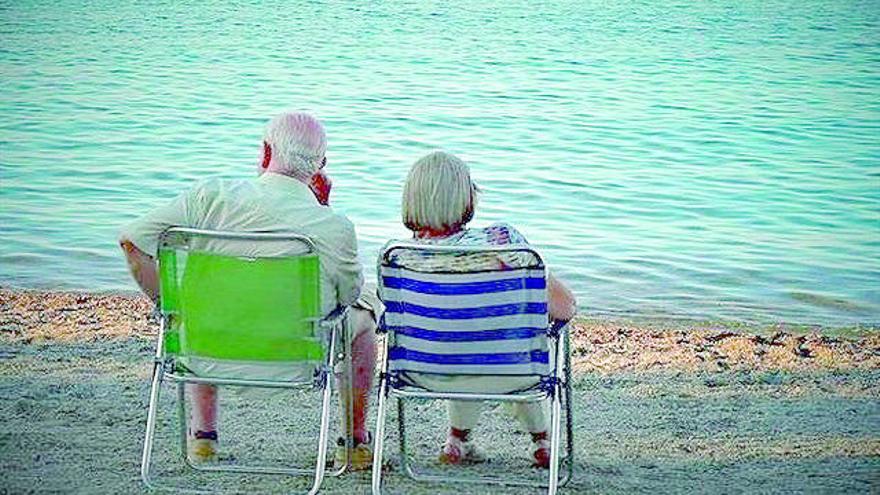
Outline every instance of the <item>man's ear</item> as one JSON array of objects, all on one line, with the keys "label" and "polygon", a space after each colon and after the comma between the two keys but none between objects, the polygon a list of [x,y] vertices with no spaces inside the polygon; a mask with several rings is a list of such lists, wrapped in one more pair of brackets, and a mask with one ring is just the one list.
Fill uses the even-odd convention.
[{"label": "man's ear", "polygon": [[263,159],[261,165],[262,169],[267,169],[271,161],[272,154],[272,150],[270,145],[265,141],[263,141]]}]

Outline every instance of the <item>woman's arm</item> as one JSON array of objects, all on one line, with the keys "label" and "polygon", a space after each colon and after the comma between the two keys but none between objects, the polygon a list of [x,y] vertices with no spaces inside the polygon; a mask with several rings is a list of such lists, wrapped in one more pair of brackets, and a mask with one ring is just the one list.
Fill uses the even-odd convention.
[{"label": "woman's arm", "polygon": [[551,273],[547,273],[549,309],[550,317],[557,320],[569,321],[574,317],[577,311],[577,303],[572,293],[568,287],[554,277]]}]

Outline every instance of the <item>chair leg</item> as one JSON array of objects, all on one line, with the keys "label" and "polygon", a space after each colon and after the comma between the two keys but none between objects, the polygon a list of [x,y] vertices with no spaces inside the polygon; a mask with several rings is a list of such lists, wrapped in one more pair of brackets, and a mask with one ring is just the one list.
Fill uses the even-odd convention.
[{"label": "chair leg", "polygon": [[381,482],[382,470],[385,429],[386,402],[387,400],[387,381],[384,377],[380,386],[379,395],[379,399],[377,407],[377,414],[376,433],[374,438],[372,474],[372,482],[371,489],[373,495],[381,495]]},{"label": "chair leg", "polygon": [[398,429],[399,444],[400,466],[402,471],[415,480],[416,475],[409,458],[409,450],[407,447],[406,424],[405,407],[405,400],[401,397],[397,397],[397,407]]},{"label": "chair leg", "polygon": [[334,364],[342,368],[337,378],[337,393],[341,418],[340,423],[342,435],[345,441],[345,451],[344,464],[330,475],[338,478],[350,470],[352,461],[351,455],[354,444],[353,438],[354,424],[354,408],[353,375],[354,370],[352,341],[351,337],[355,332],[351,318],[346,317],[337,328],[339,344],[341,348],[341,353],[333,358],[338,359],[339,355],[343,356],[340,362]]},{"label": "chair leg", "polygon": [[548,495],[555,495],[557,491],[559,482],[558,474],[559,468],[560,446],[560,425],[561,405],[560,403],[562,391],[560,385],[557,384],[554,391],[554,395],[552,400],[551,419],[551,452],[548,489]]},{"label": "chair leg", "polygon": [[331,401],[332,385],[334,377],[332,372],[334,360],[336,334],[335,329],[331,330],[326,372],[323,378],[323,396],[320,429],[318,443],[318,456],[316,464],[314,484],[307,494],[312,495],[317,494],[322,484],[326,468],[327,440],[329,429],[329,421]]},{"label": "chair leg", "polygon": [[566,426],[568,461],[568,477],[566,484],[574,477],[574,445],[573,414],[573,396],[571,370],[571,354],[570,333],[566,331],[564,340],[565,344],[565,352],[564,357],[565,369],[564,369],[566,396]]},{"label": "chair leg", "polygon": [[180,449],[182,459],[185,465],[193,469],[198,469],[189,458],[187,451],[188,421],[186,414],[186,399],[185,384],[181,382],[178,382],[177,387],[177,393],[178,397],[177,404],[179,433]]},{"label": "chair leg", "polygon": [[332,376],[327,375],[324,387],[321,423],[318,444],[318,456],[316,466],[314,483],[308,494],[313,495],[317,494],[320,489],[324,477],[326,466],[327,441],[329,426],[329,417],[331,390],[330,380],[332,380]]},{"label": "chair leg", "polygon": [[158,406],[159,396],[162,384],[162,378],[164,371],[164,366],[159,363],[155,363],[151,386],[150,397],[142,457],[141,468],[141,477],[144,484],[149,488],[153,488],[151,480],[151,469],[152,451],[155,433],[156,418]]},{"label": "chair leg", "polygon": [[565,404],[566,426],[566,473],[562,481],[561,486],[567,485],[574,478],[574,445],[572,393],[570,376],[566,379],[565,386],[566,399]]}]

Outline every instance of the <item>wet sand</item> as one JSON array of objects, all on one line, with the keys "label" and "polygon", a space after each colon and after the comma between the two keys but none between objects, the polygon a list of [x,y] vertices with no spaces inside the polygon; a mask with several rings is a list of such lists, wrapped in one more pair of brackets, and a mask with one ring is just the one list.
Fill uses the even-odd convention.
[{"label": "wet sand", "polygon": [[[575,477],[563,493],[626,493],[648,491],[753,492],[876,492],[880,485],[880,334],[870,329],[827,330],[796,327],[750,328],[713,324],[579,320],[573,327]],[[131,295],[0,290],[0,463],[0,493],[143,493],[138,471],[155,324],[149,317],[150,301]],[[284,459],[302,451],[309,434],[299,431],[302,417],[315,409],[312,397],[275,398],[260,408],[231,393],[223,398],[223,448],[241,447],[236,456],[262,455]],[[526,464],[524,434],[508,431],[506,411],[486,411],[478,438],[493,457],[493,463],[475,468],[503,474]],[[419,457],[429,468],[442,434],[443,408],[420,404],[413,408],[412,434]],[[243,485],[237,478],[222,477],[213,481],[218,487],[245,489],[253,493],[301,489],[301,481],[272,477],[247,477]],[[174,418],[170,413],[160,424],[157,471],[173,479],[178,474],[173,451]],[[392,462],[388,488],[391,493],[461,493],[461,488],[407,482]],[[325,493],[367,493],[368,475],[356,474],[325,481]],[[524,493],[523,489],[484,489],[474,486],[467,493]],[[395,427],[390,428],[387,458],[397,458]],[[272,450],[267,443],[280,438],[292,444]],[[171,394],[166,392],[163,406],[171,413]],[[245,435],[231,433],[238,427],[255,429]],[[499,444],[509,448],[493,452]]]},{"label": "wet sand", "polygon": [[[573,369],[577,372],[615,373],[624,371],[677,370],[690,372],[728,370],[777,370],[798,371],[821,370],[863,370],[880,369],[880,329],[856,328],[830,330],[810,327],[778,325],[760,328],[752,328],[712,323],[648,321],[644,322],[595,320],[580,318],[571,327]],[[0,288],[0,336],[4,341],[22,344],[35,344],[55,342],[89,342],[123,338],[152,338],[157,332],[156,319],[151,317],[152,303],[139,295],[95,294],[67,292],[21,291]]]}]

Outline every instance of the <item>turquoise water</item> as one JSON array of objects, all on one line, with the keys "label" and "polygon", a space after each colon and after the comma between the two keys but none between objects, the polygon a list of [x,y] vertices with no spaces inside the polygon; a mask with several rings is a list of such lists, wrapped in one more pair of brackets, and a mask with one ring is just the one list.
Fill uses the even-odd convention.
[{"label": "turquoise water", "polygon": [[583,310],[592,314],[839,325],[880,321],[880,2],[831,1],[657,2],[392,2],[360,7],[299,1],[230,6],[223,2],[145,4],[125,1],[0,2],[0,285],[111,290],[133,288],[115,243],[119,226],[205,176],[246,177],[253,174],[264,120],[282,108],[304,109],[322,117],[329,133],[329,170],[335,182],[331,203],[355,222],[368,275],[380,244],[405,234],[398,217],[401,182],[411,162],[433,148],[445,148],[467,159],[484,191],[475,224],[509,221],[542,249],[553,269],[576,289]]}]

